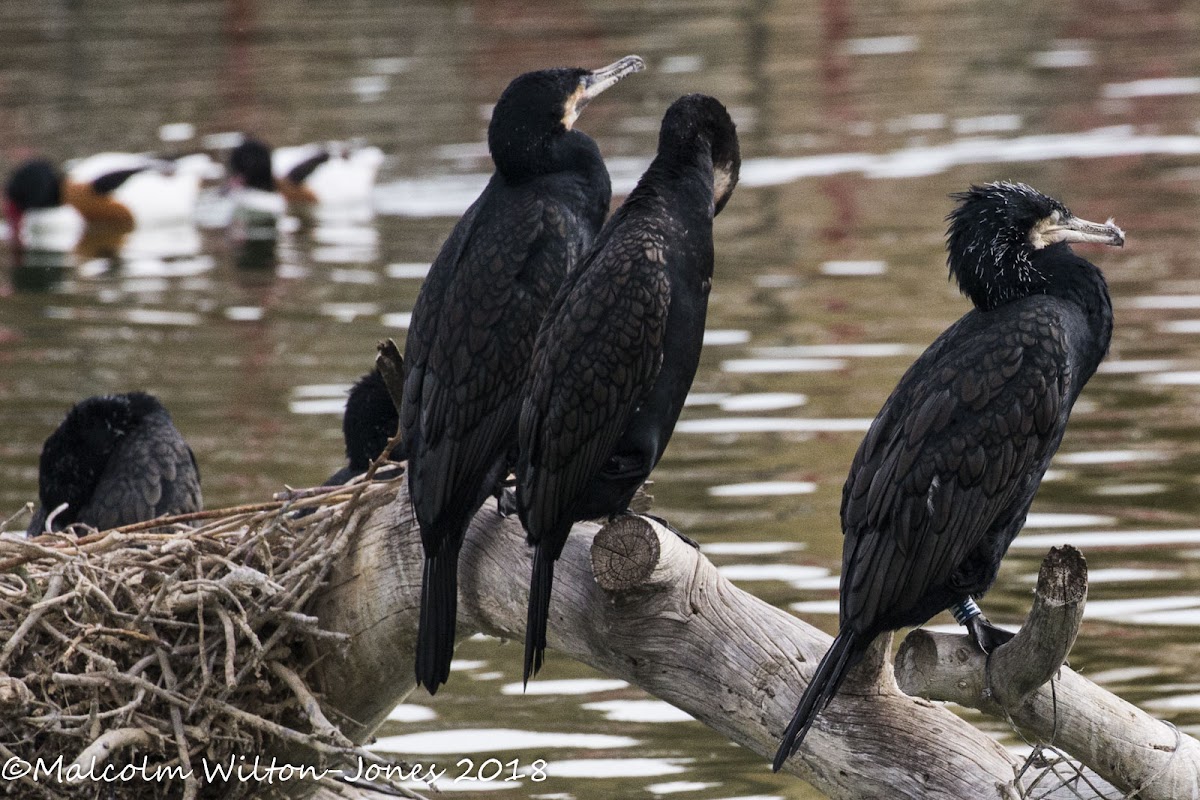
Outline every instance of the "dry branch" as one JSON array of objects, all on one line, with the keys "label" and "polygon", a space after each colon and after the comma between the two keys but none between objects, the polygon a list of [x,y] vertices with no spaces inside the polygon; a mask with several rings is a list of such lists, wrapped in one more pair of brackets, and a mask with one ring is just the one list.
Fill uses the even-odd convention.
[{"label": "dry branch", "polygon": [[[709,561],[666,530],[642,518],[625,518],[597,532],[595,524],[577,524],[557,569],[549,632],[550,649],[630,682],[684,710],[728,738],[763,756],[764,770],[800,693],[831,639],[826,634],[740,590],[721,577]],[[1014,783],[1020,761],[991,738],[937,705],[899,693],[880,649],[821,716],[800,753],[785,766],[833,798],[1015,798],[1022,794]],[[349,645],[321,663],[316,677],[328,703],[356,722],[342,729],[361,741],[410,690],[422,564],[418,532],[403,496],[394,504],[378,509],[311,608],[327,628],[348,634]],[[460,560],[459,634],[480,631],[514,640],[524,635],[530,553],[517,520],[501,518],[490,503],[473,520]],[[1120,717],[1100,721],[1120,734]],[[1071,792],[1044,797],[1098,797]],[[553,655],[544,669],[554,671]]]},{"label": "dry branch", "polygon": [[913,630],[902,644],[896,660],[899,687],[913,695],[974,708],[1012,723],[1029,739],[1051,745],[1087,765],[1123,793],[1143,798],[1200,798],[1200,743],[1094,684],[1063,665],[1081,621],[1086,593],[1086,566],[1078,551],[1069,546],[1052,550],[1041,567],[1032,612],[1016,637],[992,653],[990,661],[963,636]]}]

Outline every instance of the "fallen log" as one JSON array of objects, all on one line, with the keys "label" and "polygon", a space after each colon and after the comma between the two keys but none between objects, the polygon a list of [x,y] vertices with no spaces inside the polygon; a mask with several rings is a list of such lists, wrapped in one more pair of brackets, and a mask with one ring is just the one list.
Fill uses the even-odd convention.
[{"label": "fallen log", "polygon": [[[550,649],[627,681],[680,708],[733,741],[763,756],[765,770],[800,694],[831,639],[821,631],[731,585],[703,555],[655,522],[631,515],[600,529],[594,524],[576,525],[557,569],[549,632]],[[818,719],[804,746],[784,767],[833,798],[1022,798],[1021,761],[993,739],[939,705],[902,693],[894,680],[886,648],[878,648]],[[327,702],[354,721],[349,737],[361,742],[413,688],[412,669],[422,564],[418,532],[402,490],[397,502],[377,510],[311,607],[323,627],[348,635],[347,646],[321,660],[315,679]],[[516,640],[523,636],[531,557],[518,521],[499,516],[489,502],[472,523],[460,559],[459,633],[463,636],[478,631]],[[1200,791],[1187,792],[1187,775],[1200,775],[1191,737],[1154,739],[1156,745],[1178,746],[1180,781],[1141,781],[1160,762],[1149,759],[1141,771],[1117,772],[1102,764],[1107,739],[1124,737],[1127,715],[1112,704],[1091,701],[1072,711],[1096,742],[1094,748],[1067,751],[1122,787],[1141,788],[1144,799],[1200,797]],[[1033,659],[1028,646],[1035,629],[1007,645],[1021,663],[1060,664],[1074,635]],[[925,671],[944,672],[947,666],[939,659],[918,662],[905,661],[905,687]],[[1074,788],[1038,797],[1102,797],[1113,788],[1096,779],[1091,795]],[[1090,683],[1092,695],[1122,702]],[[1016,682],[1011,690],[1024,694],[1030,688]]]}]

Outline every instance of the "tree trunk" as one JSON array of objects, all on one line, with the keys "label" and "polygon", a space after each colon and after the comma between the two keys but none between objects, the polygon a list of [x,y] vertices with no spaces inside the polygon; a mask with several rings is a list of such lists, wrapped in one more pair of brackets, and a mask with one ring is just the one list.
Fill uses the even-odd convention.
[{"label": "tree trunk", "polygon": [[[551,649],[636,685],[683,710],[769,762],[802,691],[831,640],[827,634],[731,585],[704,556],[668,531],[642,517],[626,517],[600,530],[593,524],[577,524],[558,564],[547,638]],[[1005,798],[1022,796],[1013,783],[1019,760],[991,738],[940,706],[899,692],[886,649],[879,646],[820,715],[800,750],[784,767],[833,798]],[[348,647],[321,660],[315,678],[328,706],[356,722],[341,726],[354,740],[363,741],[414,688],[413,665],[422,565],[419,533],[403,490],[395,502],[367,512],[347,556],[312,605],[324,628],[351,634]],[[460,558],[458,632],[461,638],[477,631],[520,640],[524,632],[531,555],[518,520],[499,517],[490,501],[473,520]],[[1161,766],[1164,745],[1174,748],[1175,734],[1143,742],[1125,728],[1130,716],[1109,693],[1074,675],[1089,690],[1070,711],[1086,745],[1070,752],[1114,781],[1121,790],[1143,787],[1142,798],[1200,798],[1196,741],[1184,735],[1172,766],[1181,777],[1176,782],[1144,781]],[[1105,759],[1114,741],[1129,736],[1128,744],[1143,755],[1142,769],[1109,769]],[[943,659],[906,662],[906,686],[915,685],[914,673],[946,671]],[[1059,745],[1064,746],[1064,693],[1059,689]],[[1029,647],[1030,633],[1013,641]]]}]

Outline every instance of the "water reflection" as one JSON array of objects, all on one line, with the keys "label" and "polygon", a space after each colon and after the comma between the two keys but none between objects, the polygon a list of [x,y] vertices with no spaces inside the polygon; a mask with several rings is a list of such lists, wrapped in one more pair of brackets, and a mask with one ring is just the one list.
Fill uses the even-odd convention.
[{"label": "water reflection", "polygon": [[[738,119],[745,159],[741,188],[716,225],[717,266],[701,372],[653,488],[658,511],[686,530],[739,586],[830,629],[842,541],[836,513],[847,466],[862,435],[904,368],[966,305],[945,279],[942,233],[948,193],[994,177],[1021,179],[1045,188],[1082,215],[1110,207],[1131,234],[1127,250],[1099,256],[1118,308],[1112,356],[1089,385],[1052,473],[988,600],[990,615],[1011,625],[1028,610],[1028,578],[1048,547],[1070,542],[1084,549],[1093,572],[1092,603],[1151,601],[1167,605],[1099,607],[1083,626],[1071,663],[1182,724],[1200,723],[1186,680],[1197,657],[1194,589],[1200,570],[1194,477],[1200,453],[1197,326],[1200,133],[1196,128],[1197,32],[1189,15],[1131,6],[1088,17],[1069,5],[1045,5],[1022,15],[985,4],[911,8],[901,27],[890,9],[870,5],[602,4],[392,4],[371,0],[327,9],[241,0],[180,11],[162,0],[99,6],[8,0],[8,62],[1,68],[0,169],[42,152],[59,162],[93,153],[203,150],[218,164],[247,130],[281,146],[361,137],[383,152],[370,218],[339,219],[287,209],[256,230],[231,230],[227,196],[204,194],[195,228],[167,240],[177,251],[95,260],[27,253],[26,268],[0,270],[0,497],[10,510],[34,495],[38,449],[66,406],[85,394],[146,388],[163,397],[196,449],[212,505],[259,501],[281,487],[320,483],[343,457],[338,421],[348,384],[370,366],[376,340],[403,335],[421,281],[454,220],[480,192],[490,170],[483,141],[489,107],[512,74],[572,57],[594,65],[636,51],[651,65],[641,83],[588,111],[580,124],[600,145],[620,195],[646,167],[664,106],[684,91],[708,91],[725,100]],[[582,704],[646,699],[633,689],[563,659],[519,697],[519,653],[492,638],[463,643],[452,683],[435,698],[414,694],[383,734],[447,734],[442,745],[458,756],[523,731],[553,738],[565,764],[590,750],[565,734],[621,736],[667,761],[678,778],[604,777],[615,793],[697,797],[816,797],[796,781],[766,774],[763,761],[696,724],[681,738],[670,725],[623,723],[580,712]],[[589,797],[600,779],[561,776],[544,794]]]},{"label": "water reflection", "polygon": [[617,722],[646,723],[675,723],[693,721],[694,719],[691,715],[666,702],[657,700],[608,700],[582,704],[584,710],[601,712],[607,720]]},{"label": "water reflection", "polygon": [[630,737],[598,734],[585,734],[492,728],[437,731],[381,737],[370,746],[375,752],[421,755],[446,755],[508,751],[559,749],[582,749],[605,750],[631,747],[639,744],[638,740]]},{"label": "water reflection", "polygon": [[678,774],[686,772],[686,765],[692,763],[692,759],[672,759],[630,758],[628,759],[575,759],[554,762],[554,774],[562,777],[595,779],[614,778],[635,778],[654,777]]}]

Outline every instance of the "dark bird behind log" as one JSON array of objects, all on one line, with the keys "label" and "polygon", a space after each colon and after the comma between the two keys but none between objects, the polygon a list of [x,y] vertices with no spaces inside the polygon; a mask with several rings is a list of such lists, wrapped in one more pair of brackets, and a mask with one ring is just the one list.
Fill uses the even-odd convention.
[{"label": "dark bird behind log", "polygon": [[1012,635],[989,624],[976,607],[970,620],[958,610],[990,588],[1009,545],[1021,529],[1044,472],[1062,439],[1073,403],[1109,348],[1113,317],[1108,291],[1101,271],[1069,248],[1072,242],[1124,245],[1124,233],[1111,222],[1101,225],[1078,219],[1063,204],[1022,184],[991,183],[955,196],[960,205],[948,216],[948,263],[950,272],[975,307],[941,335],[906,372],[876,418],[855,455],[843,492],[841,512],[844,540],[839,633],[814,674],[785,733],[773,765],[777,771],[803,740],[817,713],[830,702],[846,674],[880,633],[922,623],[952,605],[978,645],[988,651]]},{"label": "dark bird behind log", "polygon": [[[376,368],[358,380],[350,389],[342,423],[347,465],[332,475],[323,485],[341,485],[366,472],[372,461],[382,453],[388,443],[397,433],[399,415],[384,379]],[[402,443],[393,449],[389,455],[390,460],[402,461],[406,458]]]},{"label": "dark bird behind log", "polygon": [[453,652],[457,597],[457,559],[466,528],[475,511],[507,475],[514,451],[520,402],[538,325],[565,275],[588,248],[602,224],[611,198],[610,179],[595,142],[572,126],[581,108],[605,89],[644,66],[640,58],[630,56],[599,70],[556,69],[527,73],[511,81],[495,107],[487,135],[496,170],[482,194],[459,221],[436,258],[415,304],[404,359],[407,369],[401,415],[403,438],[409,460],[409,488],[426,555],[415,667],[417,680],[431,693],[447,680]]},{"label": "dark bird behind log", "polygon": [[201,511],[202,504],[199,472],[193,453],[158,400],[149,394],[137,393],[91,397],[75,405],[45,443],[40,457],[39,484],[39,503],[28,529],[29,536],[44,532],[48,516],[66,502],[67,506],[52,519],[52,530],[60,530],[76,522],[104,530],[153,519],[160,516]]},{"label": "dark bird behind log", "polygon": [[592,251],[562,287],[538,334],[527,395],[521,410],[517,490],[519,513],[534,549],[524,672],[526,682],[542,665],[554,567],[574,521],[621,514],[663,454],[698,366],[713,268],[712,224],[736,185],[740,163],[736,129],[724,107],[712,97],[691,94],[676,101],[667,111],[661,126],[657,155],[633,192],[604,227]]}]

